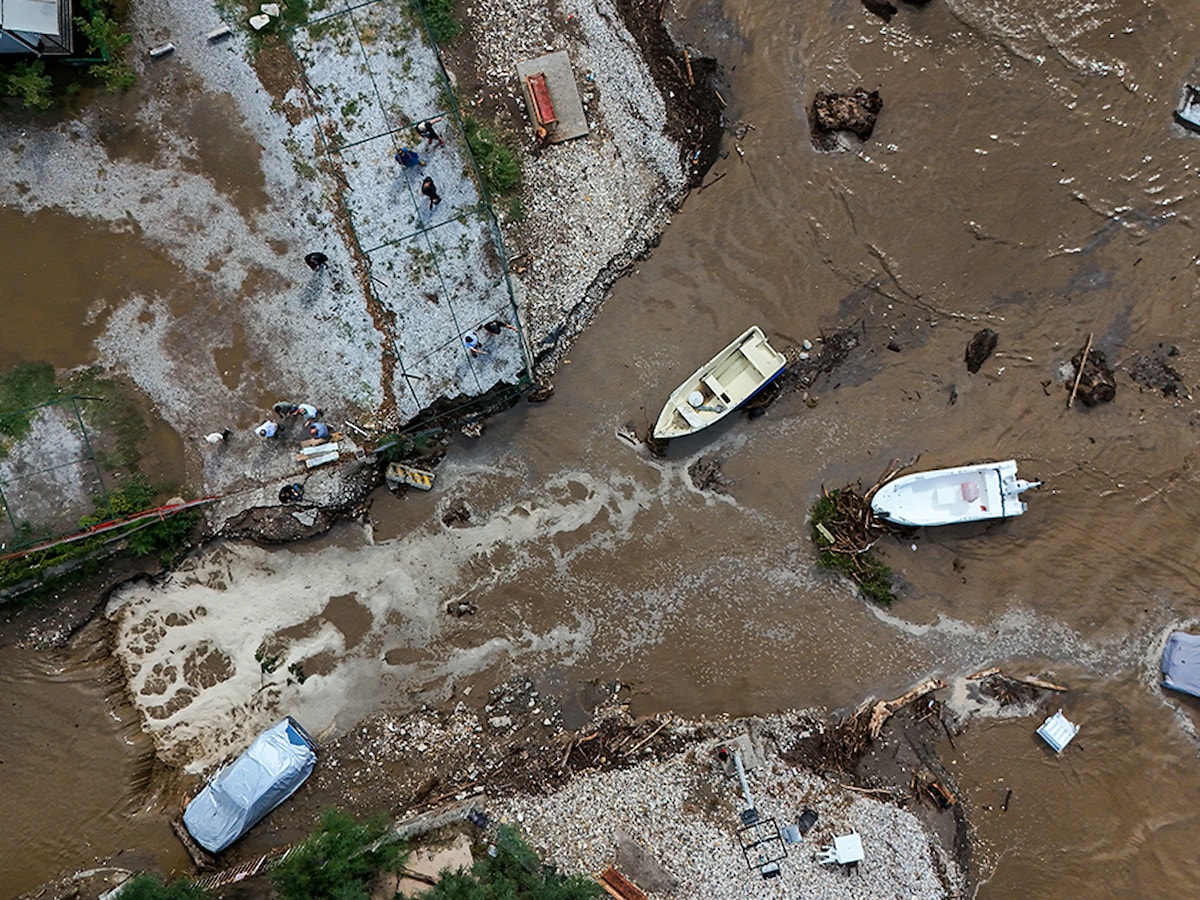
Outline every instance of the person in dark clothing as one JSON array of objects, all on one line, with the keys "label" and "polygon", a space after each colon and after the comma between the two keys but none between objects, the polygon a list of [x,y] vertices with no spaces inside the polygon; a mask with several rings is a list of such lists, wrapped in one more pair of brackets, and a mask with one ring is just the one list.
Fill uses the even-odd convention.
[{"label": "person in dark clothing", "polygon": [[423,195],[429,198],[431,210],[443,200],[438,193],[436,186],[432,178],[427,176],[423,180],[420,191]]},{"label": "person in dark clothing", "polygon": [[418,123],[415,127],[416,134],[426,139],[429,144],[437,143],[439,147],[444,147],[445,141],[437,132],[434,125],[441,118],[436,118]]},{"label": "person in dark clothing", "polygon": [[504,328],[516,332],[517,330],[514,326],[502,320],[496,319],[483,324],[483,328],[492,335],[499,335]]},{"label": "person in dark clothing", "polygon": [[328,264],[328,258],[324,253],[318,252],[308,253],[304,258],[304,261],[314,272],[324,270]]},{"label": "person in dark clothing", "polygon": [[424,164],[420,159],[417,152],[407,147],[402,147],[400,151],[394,155],[395,161],[407,169],[416,167]]}]

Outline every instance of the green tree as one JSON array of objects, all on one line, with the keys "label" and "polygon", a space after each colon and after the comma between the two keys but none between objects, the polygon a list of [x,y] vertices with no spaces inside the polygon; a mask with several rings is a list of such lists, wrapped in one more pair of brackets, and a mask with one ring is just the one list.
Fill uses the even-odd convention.
[{"label": "green tree", "polygon": [[424,896],[429,900],[594,900],[603,896],[603,890],[596,882],[581,876],[564,877],[542,863],[516,830],[509,826],[501,826],[495,841],[496,855],[487,854],[475,862],[470,872],[460,871],[443,875],[438,885]]},{"label": "green tree", "polygon": [[21,61],[14,64],[12,72],[3,77],[2,84],[6,95],[20,98],[25,108],[40,111],[48,109],[55,103],[51,94],[52,84],[51,77],[45,73],[45,65],[42,59],[31,62]]},{"label": "green tree", "polygon": [[192,884],[185,880],[179,880],[166,884],[156,875],[142,874],[136,876],[126,883],[120,894],[122,900],[210,900],[213,895],[207,890]]},{"label": "green tree", "polygon": [[269,876],[281,900],[368,900],[367,884],[377,873],[397,870],[408,855],[403,846],[386,838],[389,828],[387,820],[381,816],[358,823],[349,813],[331,808],[323,814],[320,829],[310,836],[271,871]]},{"label": "green tree", "polygon": [[82,34],[86,37],[92,52],[97,54],[105,61],[92,64],[87,71],[104,82],[106,92],[116,93],[132,85],[136,80],[136,75],[125,60],[123,51],[132,42],[132,35],[122,32],[119,23],[97,9],[89,20],[77,16],[75,21]]}]

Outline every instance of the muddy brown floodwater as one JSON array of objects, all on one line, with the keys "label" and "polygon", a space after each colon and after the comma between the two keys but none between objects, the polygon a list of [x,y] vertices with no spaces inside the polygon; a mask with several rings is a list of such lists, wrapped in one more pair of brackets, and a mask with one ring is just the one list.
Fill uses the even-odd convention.
[{"label": "muddy brown floodwater", "polygon": [[[350,534],[293,551],[295,567],[344,563],[347,580],[382,552],[406,565],[404,543],[437,550],[444,504],[464,498],[476,523],[511,522],[513,535],[479,531],[479,553],[443,562],[439,602],[468,592],[480,611],[435,629],[414,659],[460,659],[463,668],[370,683],[380,707],[405,689],[431,698],[457,685],[536,670],[563,686],[616,677],[636,688],[638,712],[749,713],[816,704],[846,710],[870,695],[892,696],[931,672],[951,681],[957,710],[973,708],[960,679],[985,665],[1046,674],[1072,688],[1051,706],[978,716],[944,753],[971,809],[983,896],[1197,896],[1200,884],[1190,845],[1200,823],[1195,701],[1162,693],[1154,675],[1164,634],[1199,621],[1194,547],[1199,515],[1194,388],[1200,368],[1194,195],[1200,142],[1170,122],[1181,84],[1200,73],[1191,3],[943,0],[902,8],[886,26],[856,3],[674,2],[689,46],[725,63],[729,124],[743,123],[710,175],[725,177],[691,196],[651,258],[623,282],[559,371],[550,403],[519,407],[490,423],[482,440],[456,443],[432,495],[375,498],[375,547]],[[179,859],[162,810],[141,808],[126,717],[103,716],[102,688],[19,651],[2,651],[0,673],[11,701],[6,753],[0,883],[17,893],[51,872],[135,845],[148,847],[168,869]],[[821,487],[874,479],[891,461],[920,454],[923,467],[1013,456],[1025,477],[1045,480],[1023,517],[998,524],[940,529],[880,547],[903,582],[900,602],[882,611],[815,569],[803,516]],[[859,321],[865,342],[830,379],[779,399],[756,421],[737,416],[651,460],[613,436],[629,420],[644,429],[680,379],[750,323],[760,323],[781,349]],[[828,155],[812,149],[805,110],[815,91],[862,86],[880,91],[885,104],[871,142]],[[1067,409],[1061,369],[1089,335],[1118,369],[1118,396],[1107,406]],[[1179,398],[1137,388],[1126,370],[1162,342],[1178,347]],[[2,358],[39,353],[66,365],[86,360],[84,330],[65,344],[49,323],[22,330],[22,355],[3,337]],[[1058,758],[1032,732],[1059,703],[1082,732]],[[700,454],[720,458],[729,496],[697,492],[685,473]],[[969,338],[983,326],[999,332],[998,351],[972,376],[962,360]],[[33,258],[56,245],[52,223],[32,221],[15,236]],[[539,540],[514,536],[531,515],[554,524]],[[12,782],[42,772],[39,792],[12,793]],[[28,281],[8,305],[34,304],[38,293]],[[99,272],[95,295],[117,289],[118,275]],[[74,804],[42,803],[70,791]]]}]

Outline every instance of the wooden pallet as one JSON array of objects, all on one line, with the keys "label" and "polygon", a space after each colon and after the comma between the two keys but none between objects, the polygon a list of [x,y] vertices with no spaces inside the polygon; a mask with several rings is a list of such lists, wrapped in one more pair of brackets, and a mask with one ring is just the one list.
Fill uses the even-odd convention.
[{"label": "wooden pallet", "polygon": [[595,877],[604,890],[611,896],[620,900],[648,900],[647,894],[611,865]]}]

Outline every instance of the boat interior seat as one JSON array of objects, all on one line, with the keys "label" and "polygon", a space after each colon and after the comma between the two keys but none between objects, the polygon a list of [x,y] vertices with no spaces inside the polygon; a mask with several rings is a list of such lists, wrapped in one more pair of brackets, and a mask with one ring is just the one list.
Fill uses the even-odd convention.
[{"label": "boat interior seat", "polygon": [[677,405],[676,409],[679,413],[690,426],[694,428],[704,428],[709,422],[695,410],[685,401]]},{"label": "boat interior seat", "polygon": [[714,374],[709,374],[704,376],[702,380],[705,386],[718,398],[726,403],[731,402],[725,387],[719,382]]}]

